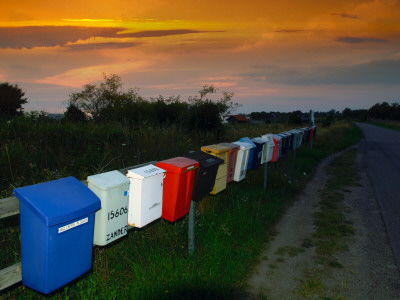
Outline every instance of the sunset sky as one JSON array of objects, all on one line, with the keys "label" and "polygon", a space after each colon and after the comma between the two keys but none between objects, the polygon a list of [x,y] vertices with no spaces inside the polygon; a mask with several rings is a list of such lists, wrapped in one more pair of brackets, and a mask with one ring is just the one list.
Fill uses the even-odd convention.
[{"label": "sunset sky", "polygon": [[378,102],[400,102],[400,0],[363,1],[359,0],[290,0],[284,1],[240,0],[174,0],[114,1],[98,0],[26,0],[12,1],[0,0],[0,82],[17,83],[26,93],[29,103],[25,106],[25,110],[45,110],[49,112],[60,112],[64,110],[70,93],[81,90],[84,85],[102,82],[103,73],[121,75],[125,90],[138,86],[140,94],[146,97],[181,95],[183,99],[196,94],[204,84],[213,84],[221,91],[235,92],[234,100],[243,105],[237,112],[310,110],[325,111],[332,109],[367,108]]}]

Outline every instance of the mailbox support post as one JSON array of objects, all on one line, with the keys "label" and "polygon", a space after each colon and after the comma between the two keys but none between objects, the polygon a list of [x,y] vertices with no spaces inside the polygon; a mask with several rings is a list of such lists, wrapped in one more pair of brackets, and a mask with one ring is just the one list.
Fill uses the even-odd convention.
[{"label": "mailbox support post", "polygon": [[[314,124],[314,111],[312,110],[310,110],[309,125],[309,126],[313,126]],[[313,140],[311,139],[309,143],[309,149],[312,149]]]},{"label": "mailbox support post", "polygon": [[268,173],[267,175],[268,167],[268,163],[267,161],[264,165],[264,190],[268,189],[267,188],[267,177]]},{"label": "mailbox support post", "polygon": [[190,209],[189,211],[188,230],[188,251],[189,255],[192,255],[194,253],[195,247],[195,222],[196,206],[196,202],[192,200],[191,201]]},{"label": "mailbox support post", "polygon": [[296,163],[296,149],[294,149],[294,163],[293,163],[295,167]]}]

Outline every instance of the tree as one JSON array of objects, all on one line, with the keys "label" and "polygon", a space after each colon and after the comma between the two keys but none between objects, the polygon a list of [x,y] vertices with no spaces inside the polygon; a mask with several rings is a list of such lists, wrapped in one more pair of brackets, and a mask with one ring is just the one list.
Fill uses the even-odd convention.
[{"label": "tree", "polygon": [[211,95],[217,93],[218,90],[212,85],[204,85],[202,89],[199,92],[200,96],[189,97],[188,102],[190,103],[189,108],[189,112],[188,125],[190,130],[203,130],[201,131],[217,130],[222,127],[222,121],[225,117],[233,112],[236,108],[240,106],[238,103],[234,103],[232,100],[234,93],[222,92],[223,97],[214,101],[205,97],[210,94]]},{"label": "tree", "polygon": [[4,83],[0,83],[0,117],[5,117],[9,119],[17,115],[22,115],[23,111],[22,105],[28,102],[25,97],[25,93],[21,90],[17,84],[12,85],[7,82]]},{"label": "tree", "polygon": [[80,92],[72,93],[68,102],[70,106],[73,105],[85,113],[90,118],[96,121],[107,121],[119,117],[118,115],[122,112],[124,107],[133,102],[144,101],[142,97],[138,95],[138,89],[129,89],[127,93],[122,91],[122,78],[115,74],[111,74],[110,77],[103,73],[104,82],[98,86],[89,84],[84,86],[84,89]]},{"label": "tree", "polygon": [[87,121],[87,119],[85,113],[74,105],[72,104],[70,104],[64,114],[64,118],[66,121],[79,122],[83,122]]},{"label": "tree", "polygon": [[301,124],[302,122],[302,112],[300,110],[296,110],[298,111],[295,111],[288,113],[288,123],[293,124]]}]

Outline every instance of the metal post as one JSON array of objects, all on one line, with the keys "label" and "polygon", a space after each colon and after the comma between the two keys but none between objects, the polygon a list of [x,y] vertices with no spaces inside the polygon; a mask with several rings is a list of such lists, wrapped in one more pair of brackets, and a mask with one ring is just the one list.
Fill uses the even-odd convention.
[{"label": "metal post", "polygon": [[294,166],[296,163],[296,149],[294,149]]},{"label": "metal post", "polygon": [[267,188],[267,171],[268,163],[265,163],[264,166],[264,190],[268,189]]},{"label": "metal post", "polygon": [[[310,126],[314,126],[314,111],[312,110],[310,110],[309,125]],[[312,138],[311,141],[309,143],[309,149],[312,149]]]},{"label": "metal post", "polygon": [[189,255],[192,255],[194,253],[195,247],[195,220],[196,206],[196,202],[192,200],[191,199],[191,204],[189,213],[188,228],[188,251]]}]

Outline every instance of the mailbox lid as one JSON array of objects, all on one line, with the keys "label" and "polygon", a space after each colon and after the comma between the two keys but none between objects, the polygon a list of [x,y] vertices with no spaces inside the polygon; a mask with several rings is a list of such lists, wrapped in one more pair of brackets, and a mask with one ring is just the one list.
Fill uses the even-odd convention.
[{"label": "mailbox lid", "polygon": [[259,137],[256,137],[251,139],[255,144],[259,144],[263,145],[267,142],[265,140]]},{"label": "mailbox lid", "polygon": [[254,146],[251,144],[246,142],[236,141],[233,143],[236,144],[240,147],[240,150],[249,150],[255,147],[256,146]]},{"label": "mailbox lid", "polygon": [[14,189],[13,193],[19,200],[24,202],[29,207],[44,221],[47,226],[51,226],[72,220],[95,211],[101,208],[101,203],[99,198],[87,187],[77,179],[71,176],[69,177],[47,182],[19,188]]},{"label": "mailbox lid", "polygon": [[157,163],[157,166],[167,171],[167,172],[180,173],[184,173],[191,170],[199,167],[199,162],[185,157],[177,157],[165,160],[164,160]]},{"label": "mailbox lid", "polygon": [[240,146],[234,143],[221,143],[218,145],[220,145],[231,148],[231,150],[236,151],[238,151],[240,147]]},{"label": "mailbox lid", "polygon": [[128,178],[137,179],[143,179],[160,174],[163,174],[167,171],[163,169],[151,164],[149,164],[149,165],[133,169],[127,171],[127,176]]},{"label": "mailbox lid", "polygon": [[87,177],[87,181],[91,184],[102,190],[107,190],[129,184],[129,179],[126,178],[123,174],[118,171],[114,170],[114,171],[107,172],[99,174],[93,175]]},{"label": "mailbox lid", "polygon": [[230,151],[231,149],[230,147],[222,146],[224,145],[212,144],[214,145],[203,146],[202,145],[201,150],[205,152],[219,154]]},{"label": "mailbox lid", "polygon": [[278,134],[273,134],[272,136],[275,143],[276,143],[280,144],[282,140],[281,136],[277,135]]},{"label": "mailbox lid", "polygon": [[273,138],[273,134],[269,133],[270,134],[263,135],[259,138],[261,138],[265,140],[267,145],[270,147],[274,147],[275,145],[274,139]]},{"label": "mailbox lid", "polygon": [[224,164],[224,160],[216,156],[214,156],[202,151],[191,151],[187,153],[184,156],[192,160],[199,162],[199,166],[202,168],[208,168],[212,167],[216,165]]},{"label": "mailbox lid", "polygon": [[249,138],[247,137],[243,137],[238,140],[241,142],[245,142],[250,144],[254,147],[251,148],[256,148],[256,147],[255,143]]}]

